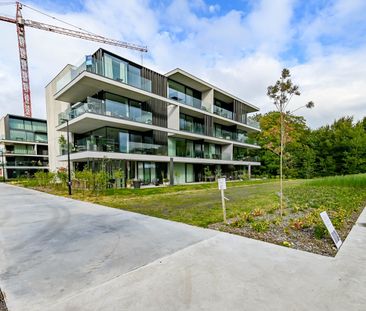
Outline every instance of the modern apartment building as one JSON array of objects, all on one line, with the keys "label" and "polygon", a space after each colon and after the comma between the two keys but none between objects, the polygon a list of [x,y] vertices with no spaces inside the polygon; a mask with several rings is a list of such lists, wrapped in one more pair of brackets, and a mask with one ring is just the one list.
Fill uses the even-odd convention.
[{"label": "modern apartment building", "polygon": [[0,119],[0,164],[1,162],[0,175],[2,178],[4,173],[6,179],[22,177],[31,176],[38,170],[48,171],[48,150],[47,127],[47,122],[44,120],[13,115],[9,115],[9,114]]},{"label": "modern apartment building", "polygon": [[140,179],[146,184],[158,180],[169,179],[171,184],[176,184],[203,181],[211,173],[219,169],[225,176],[234,178],[241,170],[250,171],[250,167],[261,164],[248,156],[248,149],[260,148],[247,136],[251,132],[259,131],[259,125],[249,117],[250,113],[258,111],[258,108],[180,69],[176,69],[163,75],[102,49],[98,49],[93,55],[86,56],[85,62],[79,67],[68,65],[46,86],[46,94],[50,164],[51,171],[66,165],[67,158],[64,148],[60,148],[60,136],[66,137],[67,125],[64,120],[68,120],[72,150],[71,158],[73,169],[81,170],[86,167],[96,170],[101,168],[111,171],[117,168],[123,170],[127,179]]}]

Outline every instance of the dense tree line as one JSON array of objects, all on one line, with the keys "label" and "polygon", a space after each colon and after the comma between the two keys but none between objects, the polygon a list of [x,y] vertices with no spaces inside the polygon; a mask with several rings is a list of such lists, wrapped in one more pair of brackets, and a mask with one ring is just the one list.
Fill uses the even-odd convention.
[{"label": "dense tree line", "polygon": [[[344,117],[337,120],[332,125],[326,125],[314,130],[312,130],[308,127],[304,118],[290,114],[285,114],[285,139],[284,156],[284,173],[286,177],[297,178],[310,178],[324,176],[340,175],[362,173],[366,173],[366,116],[362,121],[354,122],[352,117]],[[256,169],[255,173],[265,176],[278,176],[279,172],[280,128],[280,116],[279,112],[270,112],[263,115],[260,114],[256,116],[262,129],[262,132],[254,135],[262,149],[255,152],[259,155],[262,166]]]}]

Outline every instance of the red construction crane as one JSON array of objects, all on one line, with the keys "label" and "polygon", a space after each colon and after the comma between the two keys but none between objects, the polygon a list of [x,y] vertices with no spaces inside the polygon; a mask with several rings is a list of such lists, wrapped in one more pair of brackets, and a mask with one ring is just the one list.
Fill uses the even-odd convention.
[{"label": "red construction crane", "polygon": [[28,62],[25,35],[25,26],[70,36],[83,39],[130,49],[142,52],[147,52],[147,47],[111,39],[85,31],[78,31],[30,20],[23,19],[21,10],[23,6],[30,8],[30,7],[19,2],[15,2],[16,6],[16,18],[14,19],[4,16],[0,16],[0,21],[16,24],[17,30],[19,52],[21,75],[23,99],[24,114],[27,118],[32,116],[31,97],[29,78]]}]

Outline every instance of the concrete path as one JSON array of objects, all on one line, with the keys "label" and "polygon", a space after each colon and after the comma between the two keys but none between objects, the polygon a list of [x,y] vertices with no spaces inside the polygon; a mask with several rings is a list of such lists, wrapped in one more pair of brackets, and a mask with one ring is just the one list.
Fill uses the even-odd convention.
[{"label": "concrete path", "polygon": [[366,310],[366,226],[366,209],[363,213],[336,257],[331,258],[295,250],[236,236],[127,212],[11,186],[0,183],[0,287],[6,295],[9,311],[92,310],[344,310]]}]

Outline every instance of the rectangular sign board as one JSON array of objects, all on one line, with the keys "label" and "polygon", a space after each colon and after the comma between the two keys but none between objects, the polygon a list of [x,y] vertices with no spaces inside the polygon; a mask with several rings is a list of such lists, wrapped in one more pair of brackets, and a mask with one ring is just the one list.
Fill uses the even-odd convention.
[{"label": "rectangular sign board", "polygon": [[226,188],[226,179],[224,178],[219,178],[218,181],[218,186],[219,190],[225,190]]},{"label": "rectangular sign board", "polygon": [[342,242],[339,236],[331,222],[331,221],[327,213],[325,211],[321,213],[320,214],[320,215],[333,241],[338,249],[339,249],[342,244]]}]

